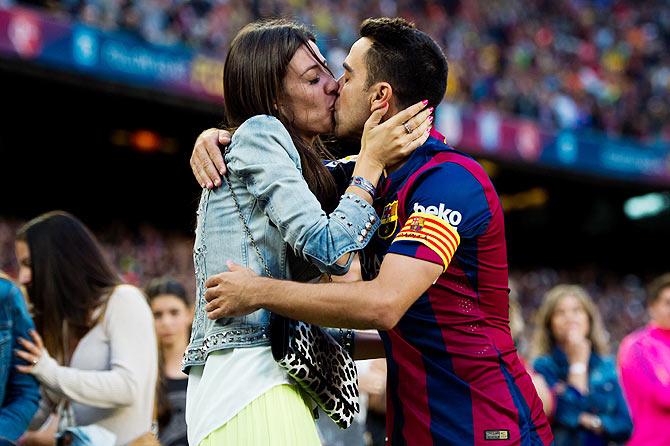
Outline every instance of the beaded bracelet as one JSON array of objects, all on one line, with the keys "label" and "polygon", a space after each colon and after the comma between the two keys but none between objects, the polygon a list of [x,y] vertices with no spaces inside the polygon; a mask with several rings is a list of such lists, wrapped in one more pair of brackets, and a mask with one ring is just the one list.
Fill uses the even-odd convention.
[{"label": "beaded bracelet", "polygon": [[350,185],[357,187],[363,190],[369,194],[374,201],[376,194],[376,189],[371,182],[364,178],[359,176],[353,176]]}]

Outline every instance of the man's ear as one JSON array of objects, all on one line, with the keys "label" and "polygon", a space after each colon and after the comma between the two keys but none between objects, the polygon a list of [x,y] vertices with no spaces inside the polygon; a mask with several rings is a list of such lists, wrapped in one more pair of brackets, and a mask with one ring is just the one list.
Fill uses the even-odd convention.
[{"label": "man's ear", "polygon": [[391,86],[388,82],[379,82],[369,87],[370,97],[370,110],[372,111],[377,109],[381,107],[386,102],[390,103],[393,96],[393,90]]}]

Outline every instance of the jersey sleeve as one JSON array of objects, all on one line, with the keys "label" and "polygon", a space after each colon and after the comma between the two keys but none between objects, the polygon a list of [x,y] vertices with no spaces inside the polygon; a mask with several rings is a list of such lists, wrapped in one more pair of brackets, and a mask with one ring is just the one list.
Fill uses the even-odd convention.
[{"label": "jersey sleeve", "polygon": [[455,163],[443,163],[424,172],[409,186],[409,192],[404,200],[405,215],[409,215],[393,241],[388,252],[412,257],[441,265],[445,271],[463,240],[474,238],[483,233],[492,218],[483,185],[464,167]]}]

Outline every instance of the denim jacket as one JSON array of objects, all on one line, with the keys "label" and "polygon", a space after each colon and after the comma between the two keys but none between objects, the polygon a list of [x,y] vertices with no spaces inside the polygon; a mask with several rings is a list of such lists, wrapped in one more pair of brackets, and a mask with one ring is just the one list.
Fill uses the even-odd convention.
[{"label": "denim jacket", "polygon": [[37,409],[40,397],[38,384],[35,378],[31,375],[22,374],[15,369],[16,364],[26,364],[14,354],[14,350],[19,348],[18,338],[30,339],[29,330],[34,328],[33,322],[28,313],[24,299],[18,288],[10,281],[0,276],[0,439],[17,440],[26,429],[33,415]]},{"label": "denim jacket", "polygon": [[[368,242],[379,225],[378,218],[373,208],[355,195],[345,193],[336,209],[329,216],[323,211],[320,204],[310,191],[302,175],[299,155],[288,132],[276,118],[264,115],[250,118],[238,128],[225,155],[225,159],[229,172],[228,178],[238,200],[241,212],[264,261],[273,278],[302,281],[318,276],[319,271],[339,275],[347,273],[351,260],[343,267],[335,262],[346,253],[362,249]],[[203,190],[198,208],[194,258],[196,281],[196,307],[190,342],[185,354],[183,366],[186,372],[191,366],[204,364],[208,353],[227,348],[269,345],[268,332],[269,312],[262,309],[243,317],[224,318],[214,321],[208,320],[204,307],[205,282],[208,277],[227,270],[225,261],[230,260],[248,267],[261,275],[266,275],[263,264],[244,229],[234,200],[224,178],[224,184],[216,190]],[[312,264],[319,270],[309,270]]]},{"label": "denim jacket", "polygon": [[[550,354],[537,358],[534,363],[534,369],[543,376],[556,395],[554,415],[552,425],[556,446],[603,446],[615,442],[620,443],[628,439],[632,431],[632,424],[627,405],[622,393],[614,362],[611,358],[602,357],[592,351],[588,367],[589,394],[583,395],[575,388],[566,384],[569,366],[565,353],[556,346]],[[603,433],[599,436],[579,426],[578,419],[582,411],[598,415],[602,422]]]}]

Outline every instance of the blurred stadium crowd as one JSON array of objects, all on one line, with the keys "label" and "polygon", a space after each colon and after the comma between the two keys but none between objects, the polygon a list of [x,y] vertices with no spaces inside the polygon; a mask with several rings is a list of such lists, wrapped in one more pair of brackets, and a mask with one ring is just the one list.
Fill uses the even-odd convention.
[{"label": "blurred stadium crowd", "polygon": [[[150,225],[141,226],[136,233],[131,233],[123,224],[114,224],[96,235],[110,261],[121,273],[124,281],[138,286],[143,286],[153,278],[168,275],[173,277],[185,286],[190,296],[195,296],[194,270],[192,258],[193,240],[181,234],[161,232]],[[4,220],[0,218],[0,269],[16,278],[17,267],[14,251],[14,244],[16,232],[20,226],[20,222],[12,220]]]},{"label": "blurred stadium crowd", "polygon": [[350,0],[194,0],[0,0],[0,6],[19,5],[37,6],[101,29],[132,33],[155,45],[182,45],[223,57],[232,37],[246,23],[265,16],[288,16],[313,25],[319,36],[319,42],[332,65],[338,69],[350,46],[357,38],[358,25],[365,17],[398,15],[412,20],[442,45],[450,62],[450,83],[446,99],[471,107],[490,107],[499,111],[531,118],[550,128],[593,128],[612,136],[626,136],[649,142],[670,141],[670,54],[665,49],[670,45],[670,4],[662,0],[639,2],[628,0],[566,0],[555,2],[544,0],[485,0],[470,1],[446,0],[381,0],[361,3]]},{"label": "blurred stadium crowd", "polygon": [[[612,350],[615,351],[622,338],[646,323],[645,304],[645,284],[640,277],[631,274],[622,276],[592,268],[569,270],[558,270],[538,267],[530,270],[510,270],[510,285],[513,293],[519,302],[524,320],[533,322],[536,310],[541,306],[545,293],[559,283],[578,283],[586,289],[599,307],[604,322],[610,333]],[[190,296],[195,296],[195,287],[192,257],[193,239],[181,234],[162,232],[149,225],[142,226],[134,233],[121,224],[116,224],[96,234],[110,260],[118,269],[126,282],[143,287],[152,279],[167,275],[173,277],[182,283]],[[17,267],[14,252],[15,232],[21,224],[17,221],[0,219],[0,269],[14,276]],[[526,323],[523,335],[519,337],[521,353],[526,353],[533,328],[532,323]]]}]

